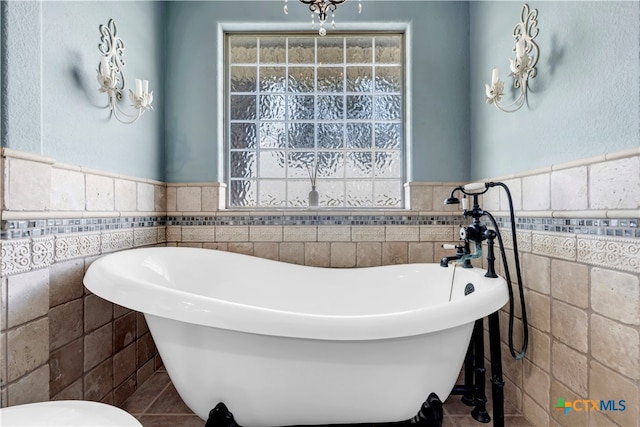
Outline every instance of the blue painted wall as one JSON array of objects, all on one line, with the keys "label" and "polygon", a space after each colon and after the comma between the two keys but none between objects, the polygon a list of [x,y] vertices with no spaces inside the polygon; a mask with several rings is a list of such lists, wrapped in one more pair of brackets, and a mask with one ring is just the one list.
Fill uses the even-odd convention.
[{"label": "blue painted wall", "polygon": [[[469,171],[469,99],[468,4],[464,2],[390,2],[363,2],[364,12],[359,16],[355,2],[347,3],[338,8],[336,19],[339,28],[346,29],[358,26],[372,28],[391,22],[411,23],[411,43],[408,47],[413,85],[408,100],[412,112],[409,181],[467,180]],[[219,127],[218,92],[225,89],[218,86],[218,47],[218,24],[247,24],[245,28],[252,29],[251,23],[268,22],[277,30],[289,28],[308,30],[310,26],[310,13],[304,5],[289,1],[289,15],[284,15],[281,1],[217,1],[213,2],[172,2],[167,4],[167,101],[166,110],[167,178],[168,182],[222,181],[225,173],[219,165],[223,163]]]},{"label": "blue painted wall", "polygon": [[[522,2],[470,2],[471,101],[471,178],[476,179],[509,174],[640,146],[640,5],[637,1],[617,2],[529,2],[532,9],[537,7],[539,35],[535,40],[541,49],[537,76],[532,82],[528,105],[514,113],[506,114],[485,103],[485,83],[490,83],[492,67],[498,67],[506,88],[514,82],[508,80],[509,57],[513,57],[513,28],[519,20]],[[506,89],[506,101],[513,99]]]},{"label": "blue painted wall", "polygon": [[[163,81],[164,3],[151,1],[121,2],[61,2],[57,1],[37,2],[2,1],[2,66],[2,145],[13,149],[52,157],[60,162],[129,175],[160,180],[164,180],[164,98]],[[114,19],[118,27],[118,34],[125,42],[124,69],[127,96],[122,105],[131,112],[127,89],[134,87],[135,78],[148,79],[155,96],[154,104],[156,111],[145,114],[136,124],[124,125],[109,117],[106,95],[98,92],[96,70],[101,57],[98,48],[100,40],[99,25],[107,23],[110,18]]]}]

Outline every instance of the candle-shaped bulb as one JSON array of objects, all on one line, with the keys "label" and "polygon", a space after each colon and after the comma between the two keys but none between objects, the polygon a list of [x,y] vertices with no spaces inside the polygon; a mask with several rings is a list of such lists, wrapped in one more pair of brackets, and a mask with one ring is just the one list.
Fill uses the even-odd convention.
[{"label": "candle-shaped bulb", "polygon": [[524,48],[524,39],[522,38],[520,38],[516,44],[516,54],[518,58],[522,57],[524,54],[525,49]]},{"label": "candle-shaped bulb", "polygon": [[141,97],[142,95],[142,82],[140,79],[136,79],[135,81],[136,85],[136,91],[135,93],[137,97]]},{"label": "candle-shaped bulb", "polygon": [[492,73],[492,85],[495,85],[499,80],[499,73],[498,68],[493,68]]},{"label": "candle-shaped bulb", "polygon": [[106,56],[102,56],[101,61],[101,74],[104,76],[108,76],[110,71],[109,68],[108,61]]},{"label": "candle-shaped bulb", "polygon": [[147,79],[143,80],[143,84],[142,91],[143,94],[148,94],[149,92],[149,83]]}]

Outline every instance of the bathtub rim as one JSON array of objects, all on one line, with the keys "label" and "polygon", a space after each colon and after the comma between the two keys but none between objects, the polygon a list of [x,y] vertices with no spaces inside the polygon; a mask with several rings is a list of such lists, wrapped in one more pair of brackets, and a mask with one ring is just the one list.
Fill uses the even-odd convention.
[{"label": "bathtub rim", "polygon": [[[152,247],[131,249],[105,255],[94,261],[86,272],[83,280],[87,288],[96,295],[121,306],[134,310],[187,323],[257,334],[321,340],[376,340],[419,335],[455,327],[486,316],[502,308],[509,299],[504,278],[485,278],[483,268],[466,269],[456,265],[448,266],[454,277],[454,286],[463,287],[472,279],[477,291],[468,296],[429,307],[391,313],[359,315],[328,315],[285,311],[211,298],[179,290],[164,287],[145,280],[136,280],[112,269],[113,262],[122,257],[160,251],[174,252],[203,251],[217,252],[211,249],[176,247]],[[239,257],[254,257],[242,254],[232,254]],[[279,261],[267,260],[276,263],[283,263]]]}]

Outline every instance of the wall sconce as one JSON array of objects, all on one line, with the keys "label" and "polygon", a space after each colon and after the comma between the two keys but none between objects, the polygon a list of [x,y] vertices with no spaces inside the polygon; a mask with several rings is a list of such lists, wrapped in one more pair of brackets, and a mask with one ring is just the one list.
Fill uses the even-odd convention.
[{"label": "wall sconce", "polygon": [[99,25],[100,36],[99,50],[102,55],[97,71],[97,78],[100,85],[99,92],[108,94],[108,103],[107,107],[118,121],[127,124],[131,124],[141,117],[144,112],[150,109],[152,110],[153,92],[148,91],[148,80],[136,79],[135,92],[130,89],[129,94],[132,105],[137,111],[133,115],[122,110],[117,101],[122,101],[125,82],[123,71],[125,64],[123,57],[124,53],[124,42],[117,35],[117,29],[114,20],[110,19],[107,25]]},{"label": "wall sconce", "polygon": [[[312,17],[311,28],[315,29],[315,15],[317,14],[319,18],[319,35],[324,36],[327,32],[324,26],[327,16],[327,11],[330,11],[332,19],[331,23],[332,29],[335,29],[335,13],[337,6],[348,1],[346,0],[299,0],[300,2],[309,6],[309,10],[312,12],[311,19]],[[362,7],[361,0],[358,0],[358,13],[362,13]],[[288,6],[287,4],[288,0],[285,0],[284,13],[288,15]]]},{"label": "wall sconce", "polygon": [[538,45],[532,40],[538,35],[537,22],[537,9],[530,11],[528,5],[524,3],[521,13],[520,22],[514,27],[513,34],[515,46],[512,51],[516,54],[515,59],[509,59],[511,72],[509,76],[514,78],[514,87],[520,90],[519,96],[511,104],[503,105],[502,100],[504,84],[499,78],[498,68],[494,68],[492,72],[492,80],[491,85],[486,84],[486,103],[493,104],[500,110],[504,112],[514,112],[520,109],[527,101],[527,96],[528,82],[530,78],[534,78],[537,74],[536,65],[538,61],[539,52]]}]

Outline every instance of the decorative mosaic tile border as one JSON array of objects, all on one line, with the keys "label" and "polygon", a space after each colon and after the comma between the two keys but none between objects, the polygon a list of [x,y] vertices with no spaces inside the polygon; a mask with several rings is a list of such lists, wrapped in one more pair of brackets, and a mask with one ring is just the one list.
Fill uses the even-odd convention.
[{"label": "decorative mosaic tile border", "polygon": [[[564,233],[595,235],[617,237],[640,238],[640,219],[631,218],[625,219],[606,219],[572,218],[552,218],[530,217],[516,217],[516,229],[521,230]],[[496,221],[501,229],[509,227],[511,222],[509,217],[496,217]]]}]

